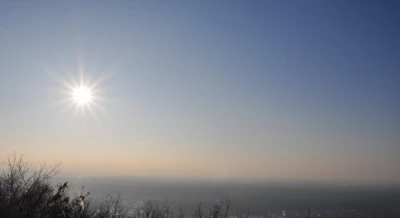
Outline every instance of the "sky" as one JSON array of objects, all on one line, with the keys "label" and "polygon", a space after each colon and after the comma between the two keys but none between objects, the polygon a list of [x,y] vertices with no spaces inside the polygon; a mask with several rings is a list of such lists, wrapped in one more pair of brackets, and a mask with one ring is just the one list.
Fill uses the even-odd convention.
[{"label": "sky", "polygon": [[[379,182],[400,184],[400,30],[399,3],[395,1],[28,1],[1,1],[0,6],[0,151],[2,161],[14,151],[35,164],[62,162],[62,171],[76,175],[203,177],[224,179],[239,178]],[[92,112],[86,106],[76,109],[76,103],[66,102],[72,96],[66,85],[81,80],[93,87],[96,104],[91,104]]]}]

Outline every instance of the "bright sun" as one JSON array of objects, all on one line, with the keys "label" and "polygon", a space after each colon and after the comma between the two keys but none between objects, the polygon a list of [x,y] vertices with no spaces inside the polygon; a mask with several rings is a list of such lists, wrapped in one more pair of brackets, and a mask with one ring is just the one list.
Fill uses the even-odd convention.
[{"label": "bright sun", "polygon": [[74,89],[73,93],[73,97],[75,102],[80,105],[86,105],[90,102],[92,98],[92,94],[91,90],[87,87],[82,86]]},{"label": "bright sun", "polygon": [[65,98],[64,98],[58,102],[62,104],[66,104],[65,109],[73,108],[74,115],[78,115],[84,117],[87,113],[91,114],[96,119],[96,114],[95,109],[102,109],[102,104],[105,98],[98,94],[103,93],[99,86],[103,81],[104,77],[100,77],[94,80],[93,81],[94,76],[90,75],[85,77],[82,69],[80,69],[77,77],[70,75],[68,80],[63,78],[58,79],[62,86],[65,87],[60,91],[64,94]]}]

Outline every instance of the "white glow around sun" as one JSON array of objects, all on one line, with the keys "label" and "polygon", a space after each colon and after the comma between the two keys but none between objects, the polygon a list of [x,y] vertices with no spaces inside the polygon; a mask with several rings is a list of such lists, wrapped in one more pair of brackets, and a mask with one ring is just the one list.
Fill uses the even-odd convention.
[{"label": "white glow around sun", "polygon": [[82,86],[80,87],[78,87],[73,90],[73,98],[76,103],[80,105],[86,105],[90,103],[92,99],[92,92],[88,87]]},{"label": "white glow around sun", "polygon": [[87,113],[91,115],[97,119],[95,112],[95,110],[102,110],[102,102],[103,104],[105,99],[103,96],[99,96],[100,93],[103,93],[99,87],[102,83],[105,77],[101,77],[93,81],[93,76],[84,76],[83,70],[79,70],[78,76],[74,76],[74,74],[70,74],[69,79],[65,79],[66,76],[58,78],[57,79],[63,87],[61,92],[65,96],[61,100],[55,103],[63,105],[63,110],[67,110],[72,109],[75,116],[73,117],[85,117]]}]

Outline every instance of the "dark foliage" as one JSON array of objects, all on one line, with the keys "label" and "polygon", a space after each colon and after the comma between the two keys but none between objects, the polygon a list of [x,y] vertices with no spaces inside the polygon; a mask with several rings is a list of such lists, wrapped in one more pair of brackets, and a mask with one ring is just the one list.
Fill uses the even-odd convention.
[{"label": "dark foliage", "polygon": [[[185,207],[184,209],[180,203],[175,215],[172,211],[167,201],[162,204],[158,204],[148,201],[136,208],[128,207],[122,198],[121,193],[116,196],[107,195],[101,199],[92,207],[87,198],[89,192],[85,193],[83,187],[79,196],[72,196],[69,189],[70,187],[68,182],[61,183],[57,185],[52,184],[51,179],[60,172],[59,168],[59,164],[50,166],[44,164],[37,168],[29,164],[23,160],[23,156],[18,157],[15,153],[8,158],[5,164],[7,168],[0,176],[0,217],[3,218],[129,218],[183,218],[187,217]],[[191,216],[193,218],[228,218],[229,210],[232,204],[230,200],[217,203],[210,208],[208,216],[203,212],[202,204],[199,203],[196,210]],[[249,218],[249,211],[245,216],[238,214],[237,218]],[[311,217],[310,210],[306,217]]]},{"label": "dark foliage", "polygon": [[67,182],[60,184],[55,187],[51,184],[51,178],[59,173],[59,164],[53,166],[49,166],[44,164],[37,168],[24,161],[22,156],[18,157],[14,153],[5,163],[8,169],[1,174],[0,179],[0,217],[16,217],[20,218],[37,217],[45,218],[70,217],[87,217],[81,206],[79,197],[73,198],[69,197],[69,187]]}]

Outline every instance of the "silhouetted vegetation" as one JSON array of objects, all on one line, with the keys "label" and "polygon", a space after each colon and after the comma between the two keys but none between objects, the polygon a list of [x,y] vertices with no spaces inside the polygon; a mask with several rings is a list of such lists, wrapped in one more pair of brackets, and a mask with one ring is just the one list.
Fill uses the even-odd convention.
[{"label": "silhouetted vegetation", "polygon": [[67,182],[59,184],[54,187],[51,183],[51,179],[60,172],[59,168],[59,164],[51,166],[43,164],[37,168],[24,161],[22,156],[18,157],[14,154],[5,162],[7,170],[3,172],[0,177],[0,217],[19,217],[17,218],[34,217],[52,218],[61,217],[88,217],[86,212],[81,205],[82,196],[71,197],[69,194],[69,186]]},{"label": "silhouetted vegetation", "polygon": [[[68,182],[57,184],[53,183],[52,178],[60,172],[59,168],[60,164],[52,165],[43,164],[38,167],[33,166],[23,160],[23,156],[18,157],[14,152],[4,163],[7,166],[0,176],[0,218],[7,218],[84,218],[88,217],[99,218],[175,218],[191,217],[186,214],[186,210],[180,203],[175,214],[171,209],[167,201],[162,204],[155,203],[151,201],[146,202],[140,206],[132,208],[126,205],[122,198],[121,193],[115,196],[107,195],[93,204],[87,199],[90,193],[84,191],[84,186],[78,195],[73,196],[70,190],[70,186]],[[228,218],[229,210],[232,204],[231,200],[218,202],[210,208],[208,214],[204,212],[201,202],[197,206],[197,208],[191,216],[193,218]],[[237,218],[249,218],[250,210],[245,215],[237,214]],[[311,217],[309,210],[307,217]]]},{"label": "silhouetted vegetation", "polygon": [[[68,182],[61,183],[56,185],[53,184],[52,178],[60,172],[59,168],[60,164],[52,165],[41,164],[38,168],[24,161],[23,156],[18,157],[14,152],[4,163],[7,169],[3,171],[0,177],[0,217],[21,218],[56,218],[60,217],[83,218],[87,217],[102,218],[123,218],[127,217],[142,218],[182,218],[186,217],[186,209],[179,205],[176,216],[172,211],[167,201],[161,205],[148,201],[136,208],[129,208],[124,203],[121,194],[114,196],[108,195],[102,198],[95,206],[91,207],[91,202],[86,199],[90,192],[85,193],[83,187],[79,195],[73,196],[70,191],[70,186]],[[222,214],[222,209],[223,205],[218,203],[211,208],[209,218],[226,218],[232,202],[226,201],[226,210]],[[198,207],[192,218],[204,218],[205,216],[202,211],[201,204]]]}]

